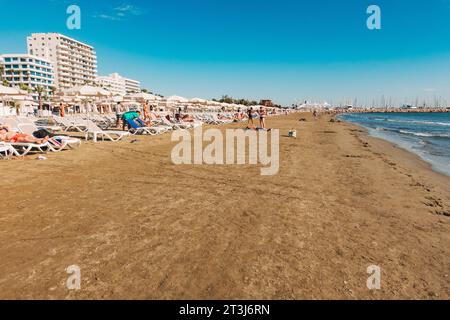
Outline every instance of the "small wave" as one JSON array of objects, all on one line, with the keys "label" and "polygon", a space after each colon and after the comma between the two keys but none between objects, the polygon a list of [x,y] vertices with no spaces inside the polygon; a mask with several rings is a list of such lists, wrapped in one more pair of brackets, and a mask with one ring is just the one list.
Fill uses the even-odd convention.
[{"label": "small wave", "polygon": [[428,121],[410,120],[404,120],[390,119],[385,120],[389,122],[404,123],[408,123],[423,124],[439,126],[450,126],[450,123],[446,122],[440,122]]},{"label": "small wave", "polygon": [[437,133],[429,133],[419,132],[415,132],[404,130],[398,130],[398,132],[405,134],[407,134],[422,137],[439,137],[450,138],[450,133],[441,133],[443,134]]}]

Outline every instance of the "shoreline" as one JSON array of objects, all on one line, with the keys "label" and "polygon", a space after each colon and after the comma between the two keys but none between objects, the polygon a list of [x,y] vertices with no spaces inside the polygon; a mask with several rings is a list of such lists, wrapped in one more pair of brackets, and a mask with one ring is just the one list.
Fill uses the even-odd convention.
[{"label": "shoreline", "polygon": [[381,138],[371,135],[368,129],[360,124],[354,123],[350,121],[339,119],[341,121],[349,125],[351,125],[364,131],[364,134],[360,135],[368,140],[379,141],[375,144],[381,144],[383,143],[388,144],[384,147],[387,149],[395,149],[395,152],[389,155],[396,157],[396,159],[403,162],[409,159],[411,163],[411,161],[416,162],[415,164],[419,169],[428,170],[435,174],[438,179],[446,179],[450,180],[450,176],[433,168],[433,164],[429,162],[424,159],[419,155],[407,149],[400,146],[394,142]]},{"label": "shoreline", "polygon": [[[326,115],[314,122],[310,113],[268,118],[269,127],[280,129],[280,170],[277,176],[261,177],[258,166],[218,166],[174,165],[170,160],[170,153],[174,145],[169,134],[155,137],[140,136],[117,143],[85,143],[77,150],[49,155],[47,161],[21,160],[0,162],[0,168],[9,174],[3,177],[6,186],[0,204],[0,256],[0,299],[146,299],[155,300],[242,299],[246,300],[287,299],[449,299],[450,217],[439,213],[450,211],[450,179],[431,170],[426,162],[386,141],[371,137],[358,126],[347,122],[331,123]],[[66,267],[80,265],[82,277],[81,290],[76,292],[65,289]],[[367,267],[378,264],[383,272],[381,290],[367,290]],[[298,132],[297,139],[287,137],[287,132],[294,129]],[[246,124],[231,124],[218,129],[242,127]]]}]

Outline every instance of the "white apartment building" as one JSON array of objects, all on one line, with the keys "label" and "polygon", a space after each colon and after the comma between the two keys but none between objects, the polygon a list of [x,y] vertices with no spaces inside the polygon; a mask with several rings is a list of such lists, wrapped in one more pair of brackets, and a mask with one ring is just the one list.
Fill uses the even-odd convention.
[{"label": "white apartment building", "polygon": [[129,79],[122,76],[117,73],[114,73],[107,76],[98,76],[96,83],[103,88],[110,91],[114,94],[124,96],[128,93],[138,93],[141,91],[140,82],[136,80]]},{"label": "white apartment building", "polygon": [[114,73],[107,76],[98,76],[96,82],[98,85],[107,90],[113,93],[114,95],[118,95],[125,96],[127,92],[126,89],[126,83],[125,78],[124,78],[117,73]]},{"label": "white apartment building", "polygon": [[141,92],[141,84],[139,81],[126,78],[125,77],[125,82],[126,92],[129,93],[137,93]]},{"label": "white apartment building", "polygon": [[93,47],[63,35],[58,33],[35,33],[27,38],[27,45],[28,53],[52,61],[54,65],[55,73],[55,85],[59,90],[63,90],[88,83],[95,83],[97,75],[97,60],[96,53]]},{"label": "white apartment building", "polygon": [[6,80],[11,86],[18,87],[22,84],[27,86],[32,92],[33,97],[37,100],[38,94],[33,90],[40,86],[46,91],[42,94],[51,96],[54,85],[54,69],[52,61],[28,54],[4,54],[0,55],[0,59],[4,65],[4,69],[2,79]]}]

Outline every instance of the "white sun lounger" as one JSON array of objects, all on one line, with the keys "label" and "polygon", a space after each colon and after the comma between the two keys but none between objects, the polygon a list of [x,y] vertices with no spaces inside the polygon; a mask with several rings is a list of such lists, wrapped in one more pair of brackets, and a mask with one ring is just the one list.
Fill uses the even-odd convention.
[{"label": "white sun lounger", "polygon": [[173,123],[168,120],[164,117],[161,118],[163,124],[167,126],[171,126],[174,129],[179,130],[183,130],[191,128],[191,126],[190,125],[186,125],[175,123]]},{"label": "white sun lounger", "polygon": [[9,144],[7,144],[0,142],[0,158],[7,159],[14,155],[19,156],[18,152]]},{"label": "white sun lounger", "polygon": [[[58,152],[63,150],[68,147],[72,149],[81,145],[81,140],[77,138],[75,138],[64,136],[53,136],[49,141],[52,145],[53,147],[51,151]],[[38,130],[39,130],[37,126],[33,124],[29,123],[19,123],[18,128],[20,132],[25,133],[31,135]],[[59,143],[53,140],[58,140],[62,141]]]},{"label": "white sun lounger", "polygon": [[105,137],[111,141],[116,142],[127,136],[131,134],[127,131],[105,131],[101,129],[98,125],[93,122],[89,120],[87,121],[86,122],[86,128],[87,130],[85,136],[87,141],[92,134],[93,138],[93,139],[96,143],[98,139],[98,136],[101,136],[104,141]]},{"label": "white sun lounger", "polygon": [[48,142],[42,144],[26,143],[9,143],[16,151],[16,155],[20,156],[24,156],[34,150],[43,153],[45,153],[49,151],[58,152],[58,150],[55,150],[52,145]]},{"label": "white sun lounger", "polygon": [[85,131],[86,126],[85,121],[80,120],[76,118],[73,118],[53,116],[53,118],[55,122],[63,126],[64,131],[66,132],[72,129],[73,129],[79,132],[85,132],[86,130]]},{"label": "white sun lounger", "polygon": [[39,129],[45,129],[51,131],[60,131],[64,130],[60,127],[62,126],[52,125],[44,125],[36,124],[40,121],[42,121],[46,119],[33,118],[21,116],[16,117],[16,118],[19,123],[22,123],[31,124],[35,126]]}]

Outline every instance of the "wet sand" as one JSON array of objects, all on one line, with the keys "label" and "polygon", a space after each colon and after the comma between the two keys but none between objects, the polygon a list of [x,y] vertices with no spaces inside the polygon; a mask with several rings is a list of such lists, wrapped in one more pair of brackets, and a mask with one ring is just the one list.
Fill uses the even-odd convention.
[{"label": "wet sand", "polygon": [[[279,175],[262,177],[258,166],[178,166],[171,163],[170,154],[173,147],[169,134],[156,137],[134,137],[118,143],[85,143],[78,150],[48,155],[47,161],[36,161],[33,156],[22,160],[0,161],[0,170],[3,184],[0,205],[0,299],[423,299],[450,299],[450,293],[450,179],[433,171],[417,157],[384,141],[369,137],[360,127],[345,123],[330,123],[326,116],[315,122],[306,113],[268,119],[269,126],[281,129]],[[65,270],[70,264],[81,267],[81,291],[68,291],[65,285],[68,275]],[[366,284],[369,265],[377,265],[382,269],[381,290],[368,290]],[[297,129],[298,139],[288,138],[287,131]]]}]

